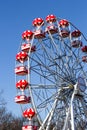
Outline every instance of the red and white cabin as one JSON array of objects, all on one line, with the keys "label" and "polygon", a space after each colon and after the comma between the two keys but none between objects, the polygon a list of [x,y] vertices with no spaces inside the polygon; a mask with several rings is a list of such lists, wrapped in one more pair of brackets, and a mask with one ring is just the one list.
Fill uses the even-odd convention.
[{"label": "red and white cabin", "polygon": [[33,130],[38,130],[38,126],[33,126]]},{"label": "red and white cabin", "polygon": [[45,38],[45,32],[44,32],[41,30],[35,30],[34,32],[34,36],[36,39],[40,39]]},{"label": "red and white cabin", "polygon": [[28,53],[30,51],[31,52],[35,52],[36,50],[36,46],[35,45],[33,46],[32,47],[30,43],[25,43],[21,45],[21,50]]},{"label": "red and white cabin", "polygon": [[69,37],[70,31],[65,29],[62,29],[60,32],[61,37],[64,38],[65,38]]},{"label": "red and white cabin", "polygon": [[83,56],[82,59],[82,61],[87,63],[87,56]]},{"label": "red and white cabin", "polygon": [[23,32],[22,35],[22,39],[25,40],[31,40],[33,36],[33,32],[31,30],[27,30]]},{"label": "red and white cabin", "polygon": [[19,66],[15,68],[15,73],[18,75],[22,75],[20,76],[27,75],[28,74],[28,70],[26,66]]},{"label": "red and white cabin", "polygon": [[39,26],[43,26],[44,24],[44,20],[41,18],[35,18],[32,23],[34,27],[35,26],[38,27]]},{"label": "red and white cabin", "polygon": [[69,37],[70,32],[69,29],[69,22],[65,19],[63,19],[59,21],[60,33],[60,34],[62,38],[66,38]]},{"label": "red and white cabin", "polygon": [[58,33],[58,28],[55,27],[55,25],[51,25],[47,27],[46,28],[45,32],[48,33],[49,33],[53,34]]},{"label": "red and white cabin", "polygon": [[28,54],[27,53],[22,51],[22,52],[17,53],[16,57],[16,61],[23,63],[24,62],[28,60]]},{"label": "red and white cabin", "polygon": [[48,23],[51,23],[56,22],[56,16],[52,14],[50,16],[49,14],[46,18],[46,22]]},{"label": "red and white cabin", "polygon": [[17,95],[15,98],[15,102],[19,104],[26,104],[31,102],[31,98],[26,96],[27,95]]},{"label": "red and white cabin", "polygon": [[22,127],[22,130],[34,130],[32,125],[26,125]]},{"label": "red and white cabin", "polygon": [[26,118],[28,118],[32,119],[35,115],[35,111],[31,108],[28,109],[27,109],[23,112],[23,116]]},{"label": "red and white cabin", "polygon": [[16,88],[19,89],[24,90],[28,88],[29,86],[28,87],[29,83],[25,80],[23,79],[16,82]]},{"label": "red and white cabin", "polygon": [[82,46],[82,42],[79,40],[74,40],[71,44],[71,46],[77,48]]},{"label": "red and white cabin", "polygon": [[72,37],[76,38],[81,36],[81,32],[78,30],[76,30],[72,32],[71,35]]},{"label": "red and white cabin", "polygon": [[59,21],[59,27],[64,28],[65,28],[69,26],[69,22],[65,19],[63,19]]},{"label": "red and white cabin", "polygon": [[82,47],[82,52],[83,52],[87,53],[87,45],[86,45]]},{"label": "red and white cabin", "polygon": [[45,38],[45,32],[43,32],[41,28],[44,24],[44,20],[41,18],[36,18],[32,21],[34,22],[32,23],[35,28],[36,28],[34,32],[32,33],[34,33],[34,37],[37,39],[40,39]]}]

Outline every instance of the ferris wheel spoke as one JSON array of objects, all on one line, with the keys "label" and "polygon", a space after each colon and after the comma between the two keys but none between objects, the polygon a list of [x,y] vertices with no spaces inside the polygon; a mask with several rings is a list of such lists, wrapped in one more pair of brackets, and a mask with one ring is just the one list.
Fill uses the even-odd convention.
[{"label": "ferris wheel spoke", "polygon": [[[56,72],[55,70],[51,70],[51,69],[48,65],[48,67],[42,63],[42,64],[37,61],[36,60],[32,58],[33,62],[34,60],[36,64],[37,62],[38,66],[41,66],[47,70],[49,71],[47,72],[52,74],[50,75],[54,75],[52,76],[57,75],[60,77],[60,78],[66,80],[64,81],[70,82],[72,82],[67,80],[69,79],[64,79],[66,77],[63,77],[59,74],[61,73]],[[36,71],[38,73],[40,73],[35,70],[32,71]],[[53,66],[52,64],[51,66]],[[57,64],[57,66],[58,66],[58,65]],[[60,68],[60,67],[59,66],[59,68]],[[62,70],[62,69],[61,68],[61,70]],[[44,71],[43,70],[43,72],[44,72]],[[65,76],[66,76],[66,75],[65,74]],[[45,75],[45,77],[46,77],[46,76]]]},{"label": "ferris wheel spoke", "polygon": [[32,90],[32,88],[35,89],[55,89],[56,88],[56,84],[30,84],[31,88]]}]

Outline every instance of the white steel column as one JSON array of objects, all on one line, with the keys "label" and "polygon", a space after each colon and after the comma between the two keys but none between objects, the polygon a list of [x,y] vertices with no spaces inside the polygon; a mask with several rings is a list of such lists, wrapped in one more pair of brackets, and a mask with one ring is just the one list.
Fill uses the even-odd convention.
[{"label": "white steel column", "polygon": [[[56,97],[56,100],[54,101],[53,107],[51,109],[47,116],[45,119],[42,124],[41,127],[39,128],[39,130],[45,130],[44,128],[46,126],[46,123],[47,123],[47,127],[46,127],[46,130],[49,130],[50,122],[51,122],[58,101],[58,98],[57,97],[58,97],[61,91],[61,89],[59,89],[59,91],[58,91],[58,96]],[[48,122],[48,123],[47,122]]]},{"label": "white steel column", "polygon": [[77,84],[75,84],[74,87],[74,91],[71,98],[71,126],[72,130],[75,130],[74,121],[74,116],[73,103],[74,97],[76,93],[77,89]]}]

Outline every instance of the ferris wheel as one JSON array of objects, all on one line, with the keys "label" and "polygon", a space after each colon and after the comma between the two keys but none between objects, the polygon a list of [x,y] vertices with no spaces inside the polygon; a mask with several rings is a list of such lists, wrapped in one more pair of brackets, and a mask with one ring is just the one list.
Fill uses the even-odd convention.
[{"label": "ferris wheel", "polygon": [[32,23],[32,30],[27,30],[23,32],[22,37],[21,44],[18,53],[16,54],[15,71],[15,81],[17,92],[15,99],[16,103],[20,104],[22,112],[23,117],[25,118],[25,122],[23,124],[22,130],[87,130],[87,45],[87,41],[83,34],[79,29],[74,26],[71,22],[65,19],[61,19],[56,17],[55,15],[51,14],[44,19],[40,18],[35,18]]}]

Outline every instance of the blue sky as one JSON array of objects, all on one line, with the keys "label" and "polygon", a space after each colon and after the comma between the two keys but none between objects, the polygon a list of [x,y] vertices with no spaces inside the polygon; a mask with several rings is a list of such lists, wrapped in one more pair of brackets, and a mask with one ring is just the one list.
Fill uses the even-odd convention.
[{"label": "blue sky", "polygon": [[87,0],[66,0],[64,3],[64,0],[0,0],[0,89],[3,89],[4,92],[2,96],[3,96],[7,103],[7,106],[8,110],[17,115],[21,113],[20,111],[20,107],[16,104],[14,102],[14,98],[16,94],[15,83],[15,76],[14,72],[15,64],[15,56],[18,50],[20,44],[22,32],[26,30],[31,28],[33,19],[39,17],[45,18],[48,14],[53,14],[57,16],[57,17],[64,18],[70,21],[79,28],[82,33],[87,37]]}]

